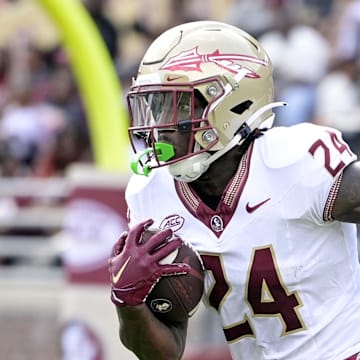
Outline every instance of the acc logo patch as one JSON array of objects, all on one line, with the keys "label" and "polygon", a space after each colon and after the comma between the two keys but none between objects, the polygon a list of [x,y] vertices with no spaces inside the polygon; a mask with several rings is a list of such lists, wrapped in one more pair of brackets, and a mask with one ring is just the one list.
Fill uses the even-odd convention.
[{"label": "acc logo patch", "polygon": [[165,230],[163,229],[171,228],[173,231],[174,232],[178,231],[183,225],[185,220],[182,216],[175,214],[167,216],[160,224],[160,229]]},{"label": "acc logo patch", "polygon": [[171,311],[173,307],[171,302],[167,299],[159,298],[160,299],[155,299],[151,301],[150,306],[153,311],[159,313],[166,313]]}]

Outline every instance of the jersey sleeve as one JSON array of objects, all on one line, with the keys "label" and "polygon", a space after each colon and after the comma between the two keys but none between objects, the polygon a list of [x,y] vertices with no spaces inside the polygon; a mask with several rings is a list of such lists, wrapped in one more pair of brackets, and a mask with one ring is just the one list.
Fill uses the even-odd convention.
[{"label": "jersey sleeve", "polygon": [[125,194],[125,198],[127,205],[127,214],[129,228],[140,222],[145,220],[144,207],[146,203],[146,189],[149,179],[143,176],[139,175],[132,175],[128,183]]},{"label": "jersey sleeve", "polygon": [[329,221],[333,220],[331,216],[333,206],[337,196],[341,183],[343,171],[348,165],[357,159],[356,155],[352,152],[349,146],[343,139],[341,134],[338,130],[331,128],[324,128],[318,127],[314,138],[308,149],[310,160],[314,162],[314,170],[311,177],[304,177],[304,185],[309,185],[311,191],[313,183],[315,187],[313,188],[315,197],[313,216],[318,220]]},{"label": "jersey sleeve", "polygon": [[163,168],[155,169],[148,177],[141,175],[133,175],[128,183],[126,190],[125,197],[128,209],[128,223],[130,227],[138,223],[147,219],[157,219],[163,207],[162,206],[164,199],[169,199],[170,194],[175,192],[171,190],[174,188],[174,181],[165,167]]},{"label": "jersey sleeve", "polygon": [[348,144],[344,141],[340,132],[332,128],[305,123],[288,128],[274,129],[275,131],[267,143],[264,149],[265,161],[269,167],[279,170],[292,186],[289,197],[292,199],[288,206],[301,207],[304,217],[319,224],[332,220],[331,213],[341,182],[343,170],[351,163],[357,159],[356,155],[352,152]]}]

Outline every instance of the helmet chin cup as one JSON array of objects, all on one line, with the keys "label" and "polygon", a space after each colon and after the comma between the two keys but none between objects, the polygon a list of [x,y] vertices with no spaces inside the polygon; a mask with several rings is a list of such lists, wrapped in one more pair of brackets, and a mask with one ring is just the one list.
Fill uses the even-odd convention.
[{"label": "helmet chin cup", "polygon": [[169,171],[172,176],[178,181],[191,182],[199,178],[208,168],[210,164],[207,160],[210,158],[210,153],[202,152],[191,157],[174,163],[169,165]]}]

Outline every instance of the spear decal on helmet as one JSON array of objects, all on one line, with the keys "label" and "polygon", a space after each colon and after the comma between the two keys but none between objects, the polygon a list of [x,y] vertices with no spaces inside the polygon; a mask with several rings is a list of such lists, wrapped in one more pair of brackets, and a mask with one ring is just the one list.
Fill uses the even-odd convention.
[{"label": "spear decal on helmet", "polygon": [[180,52],[179,54],[172,57],[159,69],[166,70],[176,71],[180,70],[185,71],[197,71],[202,72],[201,65],[205,63],[213,63],[220,67],[225,69],[232,73],[236,73],[241,69],[246,69],[247,71],[245,77],[252,78],[257,78],[261,77],[257,73],[243,65],[236,62],[237,61],[249,62],[258,64],[262,66],[268,65],[268,61],[247,55],[239,54],[221,54],[218,49],[210,54],[199,54],[198,47],[194,47],[193,49]]}]

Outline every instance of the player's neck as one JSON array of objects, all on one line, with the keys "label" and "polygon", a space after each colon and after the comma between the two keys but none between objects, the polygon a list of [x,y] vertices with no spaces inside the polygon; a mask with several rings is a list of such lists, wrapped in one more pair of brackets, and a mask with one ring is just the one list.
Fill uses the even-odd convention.
[{"label": "player's neck", "polygon": [[243,154],[239,152],[239,148],[234,148],[212,164],[206,172],[197,180],[189,184],[197,194],[201,197],[205,196],[214,197],[220,197],[223,193],[227,185],[232,178],[235,174],[238,168],[239,163]]},{"label": "player's neck", "polygon": [[239,147],[235,147],[225,154],[211,165],[207,171],[198,179],[190,184],[194,191],[201,197],[220,197],[223,193],[227,185],[237,171],[241,159],[247,151],[252,142],[257,138],[263,135],[263,132],[259,130],[255,130],[243,144]]}]

